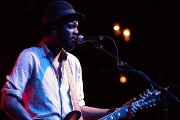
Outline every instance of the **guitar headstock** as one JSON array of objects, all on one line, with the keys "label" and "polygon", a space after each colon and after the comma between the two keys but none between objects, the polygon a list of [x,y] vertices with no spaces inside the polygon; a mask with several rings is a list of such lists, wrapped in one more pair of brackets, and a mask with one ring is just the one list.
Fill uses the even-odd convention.
[{"label": "guitar headstock", "polygon": [[[151,105],[155,105],[156,102],[160,100],[159,96],[161,92],[156,90],[151,90],[151,91],[147,89],[145,93],[144,91],[143,95],[140,95],[139,100],[136,100],[138,101],[132,103],[133,106],[139,106],[143,108],[143,107],[147,107]],[[120,109],[118,109],[111,113],[97,120],[119,120],[117,119],[121,118],[127,114],[128,114],[129,108],[128,110],[128,106],[126,106]]]},{"label": "guitar headstock", "polygon": [[160,101],[160,97],[159,97],[161,93],[160,91],[155,90],[151,90],[147,89],[146,92],[144,92],[142,96],[140,93],[138,101],[136,101],[136,106],[137,104],[140,105],[142,107],[148,107],[154,105],[152,106],[156,106],[156,102]]}]

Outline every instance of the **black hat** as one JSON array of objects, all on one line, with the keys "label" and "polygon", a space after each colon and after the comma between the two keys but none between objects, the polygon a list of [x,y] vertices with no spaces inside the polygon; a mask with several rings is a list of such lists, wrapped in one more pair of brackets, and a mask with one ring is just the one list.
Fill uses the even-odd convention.
[{"label": "black hat", "polygon": [[52,22],[58,20],[70,19],[79,21],[79,22],[83,20],[86,17],[83,14],[79,13],[76,12],[70,3],[67,2],[62,0],[55,0],[57,1],[50,2],[46,7],[44,11],[43,18],[43,24],[41,25],[44,25]]}]

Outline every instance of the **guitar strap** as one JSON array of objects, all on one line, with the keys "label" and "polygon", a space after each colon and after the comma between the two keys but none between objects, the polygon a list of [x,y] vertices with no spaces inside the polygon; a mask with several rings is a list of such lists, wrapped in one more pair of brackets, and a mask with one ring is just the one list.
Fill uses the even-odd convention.
[{"label": "guitar strap", "polygon": [[[68,81],[70,88],[70,92],[71,100],[75,111],[76,110],[81,111],[80,109],[79,102],[77,96],[76,90],[74,84],[71,69],[70,71],[70,66],[68,60],[66,60],[65,63],[65,68],[67,73]],[[80,119],[81,120],[83,120],[82,115]]]}]

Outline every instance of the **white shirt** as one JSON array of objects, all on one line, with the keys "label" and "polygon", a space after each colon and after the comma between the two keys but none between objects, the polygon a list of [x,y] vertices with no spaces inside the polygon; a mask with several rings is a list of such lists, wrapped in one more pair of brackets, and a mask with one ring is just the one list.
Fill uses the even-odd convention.
[{"label": "white shirt", "polygon": [[[64,62],[62,63],[62,67],[61,69],[62,75],[60,79],[57,77],[56,72],[52,64],[54,58],[49,50],[42,40],[39,45],[23,50],[20,54],[10,74],[6,76],[7,81],[3,87],[1,91],[3,93],[7,93],[16,96],[19,100],[23,99],[24,105],[25,108],[30,115],[35,118],[46,116],[51,117],[50,120],[59,120],[65,117],[69,112],[73,110],[69,92],[69,86],[66,71],[64,67]],[[73,55],[69,53],[64,51],[67,56],[67,60],[69,61],[76,90],[79,103],[80,107],[81,106],[85,105],[83,89],[82,74],[81,66],[79,60]]]}]

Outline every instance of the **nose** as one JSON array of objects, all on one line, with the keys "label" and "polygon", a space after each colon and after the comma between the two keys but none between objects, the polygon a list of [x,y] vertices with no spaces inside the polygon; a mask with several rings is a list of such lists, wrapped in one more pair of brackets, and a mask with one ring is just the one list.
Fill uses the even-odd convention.
[{"label": "nose", "polygon": [[79,34],[78,28],[74,28],[74,32],[75,34]]}]

